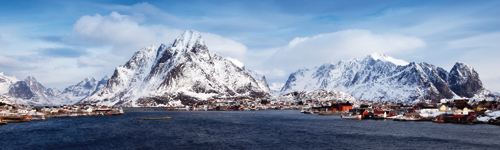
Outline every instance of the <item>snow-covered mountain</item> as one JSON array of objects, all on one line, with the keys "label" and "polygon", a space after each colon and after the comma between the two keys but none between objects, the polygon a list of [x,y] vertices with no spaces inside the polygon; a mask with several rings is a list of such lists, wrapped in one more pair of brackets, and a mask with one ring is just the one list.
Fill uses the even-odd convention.
[{"label": "snow-covered mountain", "polygon": [[270,91],[270,94],[273,96],[279,96],[280,94],[280,92],[281,88],[286,84],[284,83],[272,83],[269,87]]},{"label": "snow-covered mountain", "polygon": [[2,73],[0,73],[0,102],[8,103],[12,104],[16,103],[22,105],[35,105],[39,106],[46,105],[60,105],[64,104],[69,105],[74,104],[77,102],[103,88],[107,83],[108,77],[106,76],[100,81],[96,81],[93,77],[89,77],[85,79],[79,83],[68,87],[62,92],[54,88],[46,88],[40,83],[32,76],[28,76],[25,80],[19,81],[16,77],[12,77],[6,76]]},{"label": "snow-covered mountain", "polygon": [[230,61],[236,66],[247,72],[250,75],[256,80],[258,84],[261,89],[268,93],[270,92],[269,86],[265,77],[265,76],[258,73],[252,70],[247,70],[245,67],[244,63],[243,63],[236,59],[228,57],[225,58]]},{"label": "snow-covered mountain", "polygon": [[[18,82],[16,82],[8,86],[8,93],[3,93],[6,97],[7,98],[13,103],[28,105],[51,105],[51,102],[47,99],[56,95],[60,93],[59,92],[58,90],[50,88],[45,88],[43,85],[36,81],[35,77],[31,76],[28,76],[25,80],[21,81],[18,81],[17,78],[13,77],[11,79]],[[4,84],[2,88],[3,89],[5,89],[7,84]]]},{"label": "snow-covered mountain", "polygon": [[70,105],[74,104],[91,95],[95,93],[104,87],[105,87],[109,78],[110,77],[106,76],[99,81],[96,80],[92,77],[88,77],[83,80],[75,85],[72,85],[68,87],[60,94],[51,98],[51,102],[54,104],[63,104]]},{"label": "snow-covered mountain", "polygon": [[199,32],[193,31],[186,31],[176,39],[172,45],[162,45],[158,48],[151,46],[142,49],[135,53],[131,59],[122,67],[117,67],[114,73],[104,88],[98,92],[80,102],[79,103],[109,105],[134,106],[153,106],[172,105],[176,104],[180,101],[185,104],[192,101],[228,96],[235,97],[249,97],[256,98],[269,96],[265,89],[262,89],[258,81],[251,76],[248,72],[237,66],[229,60],[209,51]]},{"label": "snow-covered mountain", "polygon": [[247,73],[253,77],[256,81],[257,82],[259,87],[263,90],[264,90],[264,92],[268,93],[270,92],[270,88],[269,87],[266,79],[265,76],[261,75],[256,72],[252,70],[245,70],[245,68],[242,69],[248,72]]},{"label": "snow-covered mountain", "polygon": [[471,67],[463,63],[457,62],[449,72],[442,68],[426,63],[409,63],[381,54],[373,54],[361,59],[354,59],[347,61],[341,61],[336,64],[328,63],[321,66],[310,69],[306,68],[300,69],[290,75],[286,83],[281,90],[281,94],[284,94],[296,91],[312,91],[318,89],[323,89],[341,91],[348,93],[361,100],[382,101],[394,101],[411,102],[425,99],[429,99],[437,102],[441,99],[464,98],[491,99],[497,99],[494,95],[484,87],[477,72]]},{"label": "snow-covered mountain", "polygon": [[11,77],[4,75],[4,73],[2,72],[0,72],[0,94],[4,94],[2,95],[8,94],[10,86],[14,84],[18,81],[19,81],[15,76]]}]

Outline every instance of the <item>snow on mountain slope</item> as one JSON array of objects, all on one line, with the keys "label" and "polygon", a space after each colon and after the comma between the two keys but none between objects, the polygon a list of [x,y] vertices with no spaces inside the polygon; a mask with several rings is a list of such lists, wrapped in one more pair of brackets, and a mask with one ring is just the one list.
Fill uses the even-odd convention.
[{"label": "snow on mountain slope", "polygon": [[266,76],[261,75],[256,72],[252,70],[246,70],[248,74],[252,76],[257,82],[259,87],[267,93],[271,92],[270,91],[267,81],[265,77]]},{"label": "snow on mountain slope", "polygon": [[396,65],[401,66],[405,66],[409,64],[409,63],[403,60],[393,58],[384,54],[375,53],[368,56],[372,57],[372,59],[377,60],[378,60],[386,62],[390,62]]},{"label": "snow on mountain slope", "polygon": [[265,91],[265,92],[269,93],[270,91],[267,81],[265,77],[266,76],[261,75],[258,73],[252,70],[247,70],[242,62],[236,59],[228,57],[225,58],[230,61],[236,66],[247,72],[250,75],[257,81],[259,87]]},{"label": "snow on mountain slope", "polygon": [[25,80],[21,81],[18,81],[9,87],[9,91],[7,95],[12,99],[10,100],[14,103],[28,105],[50,105],[52,104],[47,98],[54,96],[59,93],[56,89],[46,88],[43,85],[36,81],[35,77],[31,76],[28,76]]},{"label": "snow on mountain slope", "polygon": [[106,85],[109,78],[110,77],[106,76],[99,81],[96,80],[92,77],[88,77],[83,80],[75,85],[72,85],[66,88],[65,89],[61,94],[54,97],[50,98],[50,100],[53,104],[60,105],[71,105],[76,103],[98,91],[104,87]]},{"label": "snow on mountain slope", "polygon": [[19,81],[16,77],[12,76],[14,77],[5,76],[3,72],[0,72],[0,94],[7,94],[9,91],[10,86],[14,84],[18,81]]},{"label": "snow on mountain slope", "polygon": [[236,59],[230,57],[226,57],[226,59],[232,62],[233,64],[242,69],[245,70],[244,65],[245,64],[240,61]]},{"label": "snow on mountain slope", "polygon": [[437,102],[441,99],[461,98],[463,97],[470,98],[478,94],[477,98],[491,97],[490,93],[482,84],[476,71],[471,67],[462,63],[456,63],[450,73],[439,67],[425,63],[410,63],[405,65],[404,61],[400,61],[389,56],[378,54],[374,54],[368,56],[363,59],[354,59],[347,61],[341,61],[336,64],[327,63],[321,66],[310,69],[304,68],[292,73],[281,91],[281,95],[295,91],[312,91],[318,89],[323,89],[341,91],[348,93],[361,100],[382,101],[394,101],[411,102],[423,99],[429,99]]},{"label": "snow on mountain slope", "polygon": [[80,103],[91,104],[133,106],[163,106],[167,105],[180,104],[179,101],[185,104],[194,101],[228,96],[235,97],[265,97],[269,95],[250,74],[234,64],[233,62],[214,53],[210,53],[199,33],[195,31],[186,31],[174,41],[172,45],[168,46],[163,44],[158,48],[151,46],[142,49],[135,53],[133,57],[122,67],[117,67],[113,75],[109,80],[107,86],[98,92],[81,101]]},{"label": "snow on mountain slope", "polygon": [[0,73],[0,92],[1,101],[20,104],[25,105],[35,105],[39,106],[46,105],[60,105],[64,104],[68,105],[73,104],[94,93],[102,88],[106,85],[108,78],[107,76],[98,82],[93,77],[89,77],[84,80],[76,85],[72,85],[65,89],[62,93],[58,90],[54,88],[46,88],[40,83],[32,76],[28,76],[25,80],[20,81],[14,77],[8,77]]},{"label": "snow on mountain slope", "polygon": [[274,96],[279,96],[280,94],[280,92],[281,88],[286,84],[284,83],[272,83],[269,87],[271,95]]}]

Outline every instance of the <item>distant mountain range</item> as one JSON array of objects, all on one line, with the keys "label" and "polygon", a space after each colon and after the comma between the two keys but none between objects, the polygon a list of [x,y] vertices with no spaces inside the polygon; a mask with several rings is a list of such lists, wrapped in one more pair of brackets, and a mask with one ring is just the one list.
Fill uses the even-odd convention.
[{"label": "distant mountain range", "polygon": [[22,81],[14,77],[9,77],[0,72],[0,102],[34,105],[91,104],[114,106],[152,107],[159,106],[177,106],[208,99],[221,98],[269,98],[292,93],[301,95],[293,98],[298,100],[331,98],[342,99],[358,103],[360,100],[402,102],[415,102],[426,100],[438,102],[442,99],[455,99],[464,98],[478,100],[497,100],[500,94],[491,92],[485,88],[476,71],[472,67],[460,62],[456,63],[450,71],[427,63],[410,63],[381,54],[373,54],[361,59],[353,59],[336,63],[327,63],[317,67],[300,69],[290,75],[286,83],[275,83],[268,85],[265,76],[259,74],[254,71],[246,69],[242,63],[232,58],[225,58],[217,54],[210,52],[199,32],[190,30],[183,33],[171,45],[149,46],[136,52],[131,59],[122,66],[116,68],[113,75],[109,78],[107,76],[98,81],[91,77],[86,78],[82,81],[65,89],[61,92],[54,88],[46,88],[31,75]]},{"label": "distant mountain range", "polygon": [[313,91],[317,89],[325,89],[346,92],[361,100],[368,100],[377,102],[381,101],[404,102],[414,102],[422,100],[431,100],[438,103],[441,99],[464,98],[470,98],[480,100],[487,99],[496,101],[497,97],[484,87],[477,72],[471,66],[458,62],[454,66],[449,72],[442,68],[426,63],[409,63],[381,54],[373,54],[361,59],[354,59],[346,61],[341,61],[336,64],[328,63],[321,65],[320,67],[300,69],[290,75],[286,83],[281,89],[280,95],[296,91]]},{"label": "distant mountain range", "polygon": [[29,76],[24,80],[20,81],[15,77],[10,77],[6,76],[2,73],[0,73],[0,102],[10,103],[14,104],[33,105],[69,105],[74,104],[86,97],[99,90],[107,84],[108,76],[104,77],[101,81],[97,81],[93,78],[89,77],[85,79],[78,84],[67,87],[62,93],[54,88],[47,88],[37,81],[34,76]]}]

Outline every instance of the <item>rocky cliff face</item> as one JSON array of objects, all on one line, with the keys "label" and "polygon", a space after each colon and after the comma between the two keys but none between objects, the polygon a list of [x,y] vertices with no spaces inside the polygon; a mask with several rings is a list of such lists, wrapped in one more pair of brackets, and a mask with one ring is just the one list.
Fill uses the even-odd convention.
[{"label": "rocky cliff face", "polygon": [[238,67],[228,60],[214,53],[210,53],[199,33],[195,31],[186,31],[174,41],[173,45],[162,45],[158,48],[151,46],[145,48],[135,53],[133,57],[122,67],[118,67],[111,78],[110,78],[106,87],[81,102],[82,103],[109,105],[134,106],[159,106],[179,104],[177,100],[185,104],[199,100],[222,97],[249,97],[256,98],[269,96],[265,89],[262,89],[258,81],[252,77],[249,73]]},{"label": "rocky cliff face", "polygon": [[361,100],[382,101],[394,101],[411,102],[425,99],[437,102],[441,99],[462,98],[495,98],[483,85],[476,71],[471,67],[463,63],[456,63],[452,70],[448,72],[442,68],[426,63],[409,63],[381,54],[374,54],[368,56],[363,59],[354,59],[347,61],[342,61],[336,64],[323,64],[322,66],[310,69],[306,68],[298,70],[290,75],[288,80],[281,90],[281,94],[284,94],[295,91],[312,91],[318,89],[338,90],[348,93]]}]

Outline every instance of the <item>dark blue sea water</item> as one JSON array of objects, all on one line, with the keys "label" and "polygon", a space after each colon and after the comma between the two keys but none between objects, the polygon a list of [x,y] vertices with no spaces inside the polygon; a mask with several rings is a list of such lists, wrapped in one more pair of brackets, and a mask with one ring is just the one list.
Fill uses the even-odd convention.
[{"label": "dark blue sea water", "polygon": [[[292,110],[281,111],[275,110],[267,111],[243,111],[211,112],[157,111],[127,112],[122,116],[102,116],[67,118],[49,118],[45,121],[36,121],[25,123],[11,123],[0,127],[0,149],[141,149],[500,149],[500,126],[482,124],[478,125],[440,124],[429,122],[403,122],[372,120],[344,120],[337,116],[304,115]],[[138,117],[164,117],[166,116],[173,117],[173,120],[132,120]]]}]

